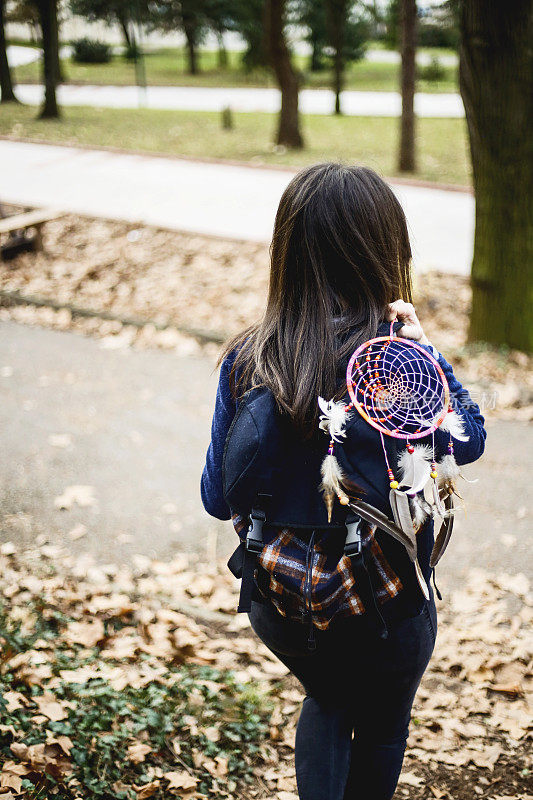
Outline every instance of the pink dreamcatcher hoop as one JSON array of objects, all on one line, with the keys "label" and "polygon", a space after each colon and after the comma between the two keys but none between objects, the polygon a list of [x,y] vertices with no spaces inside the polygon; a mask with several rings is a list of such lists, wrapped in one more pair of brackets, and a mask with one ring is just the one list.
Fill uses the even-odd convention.
[{"label": "pink dreamcatcher hoop", "polygon": [[353,406],[369,424],[386,435],[402,439],[417,439],[428,435],[437,429],[444,419],[449,407],[449,388],[444,372],[435,358],[414,341],[394,336],[391,325],[391,335],[374,338],[364,343],[353,353],[348,364],[346,377],[347,387]]},{"label": "pink dreamcatcher hoop", "polygon": [[[397,488],[398,484],[391,469],[382,435],[407,441],[407,451],[413,454],[414,448],[409,442],[430,435],[442,424],[448,413],[450,405],[449,387],[444,373],[437,360],[416,342],[394,335],[392,322],[389,335],[375,338],[363,343],[352,355],[348,364],[346,376],[347,389],[351,400],[347,410],[353,407],[369,424],[380,432],[384,455],[392,488]],[[432,463],[432,477],[436,477],[436,465]]]}]

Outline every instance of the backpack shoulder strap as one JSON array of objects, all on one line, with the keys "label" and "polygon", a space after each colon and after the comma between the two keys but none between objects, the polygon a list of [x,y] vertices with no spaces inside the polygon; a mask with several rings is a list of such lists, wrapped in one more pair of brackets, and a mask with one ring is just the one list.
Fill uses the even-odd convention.
[{"label": "backpack shoulder strap", "polygon": [[254,588],[254,575],[257,559],[264,547],[263,528],[266,522],[266,511],[271,495],[258,493],[256,502],[250,513],[250,522],[245,541],[241,542],[228,561],[228,566],[230,570],[236,577],[241,579],[241,587],[237,612],[250,612]]}]

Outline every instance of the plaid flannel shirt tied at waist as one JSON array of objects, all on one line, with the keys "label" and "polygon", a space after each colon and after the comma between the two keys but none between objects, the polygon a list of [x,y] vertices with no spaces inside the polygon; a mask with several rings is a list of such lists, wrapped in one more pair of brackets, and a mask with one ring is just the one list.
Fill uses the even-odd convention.
[{"label": "plaid flannel shirt tied at waist", "polygon": [[[258,564],[264,572],[258,576],[257,583],[260,591],[267,596],[281,614],[291,619],[302,620],[310,610],[314,625],[320,629],[326,629],[334,617],[347,617],[365,613],[366,609],[357,588],[361,578],[360,572],[353,573],[351,559],[343,554],[339,557],[339,548],[329,546],[333,532],[317,537],[310,553],[308,543],[299,537],[296,529],[283,528],[268,532],[262,552],[258,557]],[[375,537],[376,527],[363,521],[362,545],[367,555],[366,562],[374,589],[375,596],[381,604],[398,595],[404,586],[399,577],[392,569]],[[245,538],[248,520],[234,513],[232,520],[236,531],[241,539]]]}]

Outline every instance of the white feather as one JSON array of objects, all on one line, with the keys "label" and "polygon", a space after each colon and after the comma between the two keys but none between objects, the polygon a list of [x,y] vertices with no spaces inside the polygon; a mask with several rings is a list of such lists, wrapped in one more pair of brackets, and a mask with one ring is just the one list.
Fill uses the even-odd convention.
[{"label": "white feather", "polygon": [[321,470],[322,482],[320,486],[321,491],[325,493],[331,492],[337,495],[345,493],[342,487],[342,481],[344,477],[343,473],[335,456],[328,454],[324,459],[321,466]]},{"label": "white feather", "polygon": [[328,522],[331,522],[333,504],[337,496],[343,503],[348,503],[348,497],[343,488],[342,483],[344,475],[337,460],[333,454],[328,454],[324,459],[321,466],[321,471],[322,481],[319,488],[323,495],[328,517]]},{"label": "white feather", "polygon": [[457,479],[460,475],[460,469],[455,460],[454,456],[449,454],[442,457],[438,464],[438,479],[439,487],[448,484],[454,484]]},{"label": "white feather", "polygon": [[464,425],[464,419],[455,411],[453,410],[448,412],[440,426],[441,429],[450,433],[453,438],[459,441],[469,441],[469,436],[465,434]]},{"label": "white feather", "polygon": [[320,418],[319,428],[329,434],[330,438],[337,442],[342,441],[346,434],[345,429],[346,423],[351,414],[345,410],[345,404],[342,400],[337,402],[333,400],[327,401],[323,398],[319,396],[318,403],[320,408],[323,413]]},{"label": "white feather", "polygon": [[414,495],[410,500],[411,513],[413,518],[413,524],[416,530],[420,528],[428,517],[431,516],[431,507],[424,498],[419,495]]},{"label": "white feather", "polygon": [[419,445],[414,447],[414,451],[410,454],[406,448],[399,456],[398,461],[398,465],[400,469],[400,485],[408,487],[410,493],[417,493],[422,490],[430,478],[431,466],[430,460],[432,456],[432,451],[430,447],[426,445]]}]

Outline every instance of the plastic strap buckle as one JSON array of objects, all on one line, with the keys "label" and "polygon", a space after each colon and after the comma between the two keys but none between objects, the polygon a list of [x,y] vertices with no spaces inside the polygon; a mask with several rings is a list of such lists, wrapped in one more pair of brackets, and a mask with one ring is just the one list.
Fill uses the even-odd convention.
[{"label": "plastic strap buckle", "polygon": [[362,521],[360,517],[356,517],[354,520],[346,523],[347,533],[344,549],[344,554],[351,558],[362,555],[362,548],[361,525]]},{"label": "plastic strap buckle", "polygon": [[246,550],[251,553],[260,554],[263,549],[263,527],[266,520],[266,516],[265,512],[259,509],[253,509],[250,516],[251,524],[246,537]]}]

